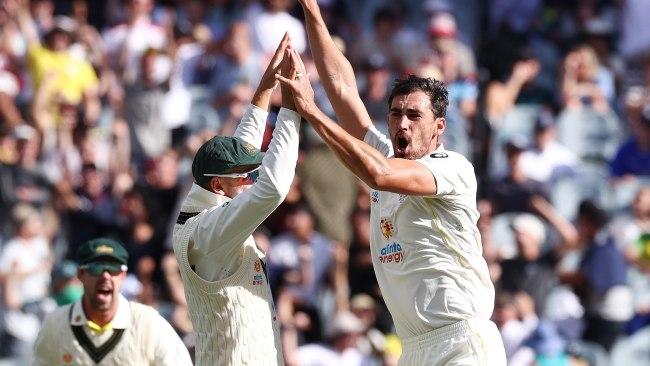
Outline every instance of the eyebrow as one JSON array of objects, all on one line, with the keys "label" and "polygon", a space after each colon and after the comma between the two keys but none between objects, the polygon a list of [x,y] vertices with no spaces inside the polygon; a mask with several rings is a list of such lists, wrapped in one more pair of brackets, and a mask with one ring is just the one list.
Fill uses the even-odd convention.
[{"label": "eyebrow", "polygon": [[[406,109],[405,113],[415,113],[419,114],[423,113],[421,110],[412,108],[407,108],[409,109]],[[393,113],[394,112],[402,112],[402,110],[401,108],[393,107],[389,109],[389,112]]]}]

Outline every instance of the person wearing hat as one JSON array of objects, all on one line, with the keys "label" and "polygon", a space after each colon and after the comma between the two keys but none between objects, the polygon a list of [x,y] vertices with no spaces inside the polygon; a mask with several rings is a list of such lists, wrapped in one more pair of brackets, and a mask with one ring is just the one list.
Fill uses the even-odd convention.
[{"label": "person wearing hat", "polygon": [[[195,155],[192,167],[194,183],[183,203],[173,233],[173,244],[181,275],[190,314],[196,334],[196,365],[262,364],[267,365],[284,364],[278,322],[266,274],[265,255],[256,245],[251,233],[283,202],[293,180],[298,153],[298,134],[300,118],[283,88],[282,104],[267,153],[260,152],[271,92],[276,86],[275,73],[279,70],[282,59],[295,52],[289,45],[288,35],[284,36],[262,78],[253,99],[233,136],[216,136],[202,145]],[[282,74],[295,79],[305,77],[283,63]]]},{"label": "person wearing hat", "polygon": [[129,301],[119,293],[126,275],[128,255],[126,249],[119,243],[109,238],[97,238],[84,243],[77,251],[76,258],[79,265],[77,275],[84,288],[83,298],[73,303],[59,308],[47,316],[34,345],[34,365],[171,365],[191,365],[191,359],[187,349],[171,325],[154,309],[149,306]]}]

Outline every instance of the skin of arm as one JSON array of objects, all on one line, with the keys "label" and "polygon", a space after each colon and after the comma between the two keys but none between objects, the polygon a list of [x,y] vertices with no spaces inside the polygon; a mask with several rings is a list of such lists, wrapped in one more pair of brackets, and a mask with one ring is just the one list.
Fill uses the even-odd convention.
[{"label": "skin of arm", "polygon": [[316,0],[299,0],[304,10],[306,27],[310,47],[320,79],[334,110],[343,129],[358,139],[363,139],[368,129],[372,126],[372,122],[359,95],[354,72],[350,63],[334,43],[322,17]]},{"label": "skin of arm", "polygon": [[[308,120],[316,131],[337,155],[342,163],[373,189],[398,193],[414,195],[433,195],[438,191],[435,179],[429,170],[423,165],[417,161],[397,158],[387,158],[371,146],[356,138],[330,119],[314,104],[314,93],[306,77],[288,79],[280,75],[275,75],[282,84],[290,88],[293,93],[295,106],[301,115]],[[305,69],[298,54],[293,51],[290,60],[301,74],[305,74]]]}]

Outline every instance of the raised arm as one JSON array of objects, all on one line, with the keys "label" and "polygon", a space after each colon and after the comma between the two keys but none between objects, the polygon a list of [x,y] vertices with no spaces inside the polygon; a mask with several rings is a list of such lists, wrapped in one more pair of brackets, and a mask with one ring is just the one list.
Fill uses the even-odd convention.
[{"label": "raised arm", "polygon": [[[199,237],[194,240],[194,247],[190,254],[190,264],[197,255],[207,255],[218,250],[228,253],[224,255],[236,255],[247,237],[279,206],[286,196],[293,181],[298,154],[300,115],[291,109],[293,105],[290,97],[285,101],[283,97],[282,107],[279,113],[271,142],[259,169],[259,178],[251,187],[222,206],[213,210],[203,218],[206,230],[198,230],[194,233]],[[289,77],[293,77],[296,73],[288,69],[282,71]],[[202,248],[198,247],[205,242],[209,247]],[[284,91],[282,95],[291,95]],[[216,221],[220,225],[213,225]]]},{"label": "raised arm", "polygon": [[258,148],[261,147],[267,119],[271,96],[277,85],[277,82],[274,75],[279,71],[284,52],[289,42],[289,37],[287,32],[285,34],[263,74],[249,106],[246,111],[233,135],[241,138]]},{"label": "raised arm", "polygon": [[[315,104],[313,91],[306,76],[292,79],[277,75],[281,83],[293,91],[295,107],[303,117],[309,121],[316,131],[337,155],[340,161],[364,182],[374,189],[399,193],[417,195],[433,195],[437,193],[436,180],[430,171],[422,164],[414,160],[387,158],[379,151],[347,132],[340,126],[327,117]],[[297,52],[292,52],[290,56],[299,73],[304,73],[304,66]]]},{"label": "raised arm", "polygon": [[322,17],[316,0],[299,0],[304,10],[308,38],[311,51],[322,84],[333,107],[340,125],[355,138],[363,139],[368,129],[373,125],[359,94],[353,69],[350,63],[334,43]]}]

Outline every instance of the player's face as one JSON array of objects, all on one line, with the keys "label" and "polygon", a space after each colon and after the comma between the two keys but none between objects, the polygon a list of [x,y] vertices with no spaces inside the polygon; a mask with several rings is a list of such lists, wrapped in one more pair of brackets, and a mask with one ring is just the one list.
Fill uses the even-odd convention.
[{"label": "player's face", "polygon": [[238,195],[242,193],[251,187],[254,182],[250,175],[245,178],[237,178],[219,177],[219,182],[224,193],[228,197],[233,198]]},{"label": "player's face", "polygon": [[435,118],[430,99],[428,95],[422,91],[416,91],[409,94],[395,96],[392,101],[388,115],[388,122],[389,132],[393,146],[395,157],[409,159],[418,159],[426,155],[436,149],[439,135],[444,131],[445,125],[445,118]]},{"label": "player's face", "polygon": [[84,298],[94,311],[105,311],[117,307],[118,295],[124,279],[127,272],[121,271],[112,273],[108,271],[103,272],[98,276],[91,274],[87,269],[79,269],[79,278],[83,284],[84,288]]}]

